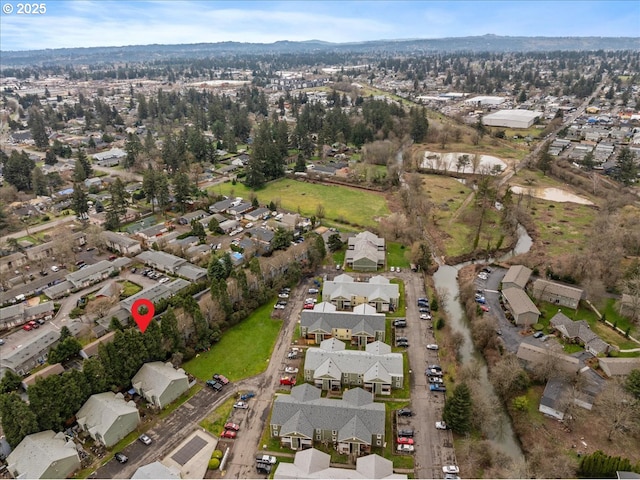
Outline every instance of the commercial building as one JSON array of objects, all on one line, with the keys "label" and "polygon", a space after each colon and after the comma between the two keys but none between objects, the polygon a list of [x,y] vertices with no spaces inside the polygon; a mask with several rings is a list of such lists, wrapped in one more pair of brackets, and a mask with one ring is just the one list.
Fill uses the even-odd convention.
[{"label": "commercial building", "polygon": [[482,117],[482,121],[486,126],[490,126],[512,128],[520,128],[525,129],[531,127],[543,114],[543,112],[539,112],[526,110],[502,110],[489,114]]}]

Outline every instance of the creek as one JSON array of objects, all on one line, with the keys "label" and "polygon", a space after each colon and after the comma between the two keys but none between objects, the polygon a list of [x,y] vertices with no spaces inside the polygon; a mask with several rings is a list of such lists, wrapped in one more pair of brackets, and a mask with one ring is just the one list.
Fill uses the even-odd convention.
[{"label": "creek", "polygon": [[[462,364],[474,361],[479,365],[479,383],[484,393],[495,408],[495,421],[484,429],[488,439],[494,446],[516,460],[522,459],[523,455],[521,447],[512,426],[511,421],[488,378],[488,371],[486,363],[481,354],[476,350],[472,340],[470,326],[459,301],[458,271],[473,262],[466,262],[451,266],[441,264],[433,277],[436,290],[443,295],[442,301],[448,317],[452,330],[460,333],[464,341],[458,353]],[[518,240],[513,250],[498,260],[504,260],[513,256],[528,252],[532,245],[532,240],[522,225],[518,225]]]}]

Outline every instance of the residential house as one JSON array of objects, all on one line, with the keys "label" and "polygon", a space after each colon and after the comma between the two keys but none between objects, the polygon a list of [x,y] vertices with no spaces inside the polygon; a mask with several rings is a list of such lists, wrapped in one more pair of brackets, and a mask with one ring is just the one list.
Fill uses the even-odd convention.
[{"label": "residential house", "polygon": [[[56,240],[48,242],[25,249],[25,253],[30,261],[46,260],[48,261],[55,256],[55,246]],[[80,247],[86,245],[86,234],[82,232],[72,234],[71,239],[75,247]]]},{"label": "residential house", "polygon": [[279,438],[282,445],[295,450],[312,447],[314,441],[336,444],[338,453],[360,455],[370,452],[372,446],[383,446],[385,442],[385,405],[373,402],[373,394],[360,388],[354,388],[344,392],[342,399],[321,398],[321,390],[308,384],[292,387],[290,395],[280,395],[275,398],[271,417],[270,432],[272,437]]},{"label": "residential house", "polygon": [[144,364],[132,379],[132,385],[136,392],[145,398],[148,402],[161,409],[168,405],[189,389],[189,383],[188,378],[183,369],[175,369],[171,363],[154,362]]},{"label": "residential house", "polygon": [[502,290],[515,287],[516,288],[524,289],[532,273],[532,270],[522,265],[514,265],[509,268],[502,281]]},{"label": "residential house", "polygon": [[246,232],[251,238],[254,244],[256,249],[261,252],[267,252],[271,250],[272,246],[272,242],[275,236],[275,231],[262,227],[255,227],[246,231]]},{"label": "residential house", "polygon": [[592,331],[587,322],[583,320],[577,321],[573,321],[561,312],[559,312],[550,319],[550,327],[556,330],[567,340],[584,345],[585,350],[596,356],[602,353],[608,353],[610,345],[605,342],[596,334]]},{"label": "residential house", "polygon": [[168,227],[163,223],[152,226],[136,232],[136,235],[142,238],[149,245],[156,241],[164,234],[169,231]]},{"label": "residential house", "polygon": [[88,359],[97,355],[98,353],[100,343],[101,344],[106,344],[112,342],[115,338],[116,331],[112,331],[105,334],[99,338],[92,342],[86,345],[79,353],[80,356],[85,359]]},{"label": "residential house", "polygon": [[207,212],[200,210],[195,210],[197,211],[187,213],[178,218],[178,224],[183,225],[190,225],[193,220],[199,220],[207,216]]},{"label": "residential house", "polygon": [[58,299],[70,294],[74,287],[74,285],[70,282],[65,280],[58,283],[55,283],[51,286],[44,289],[43,292],[46,296],[52,300]]},{"label": "residential house", "polygon": [[43,379],[55,375],[59,375],[65,372],[64,367],[59,363],[57,363],[52,365],[48,365],[35,373],[22,380],[21,385],[25,391],[39,379]]},{"label": "residential house", "polygon": [[409,478],[406,474],[393,474],[393,463],[389,460],[376,454],[367,455],[357,458],[355,471],[351,468],[347,469],[331,466],[331,455],[313,448],[296,452],[293,463],[282,462],[278,464],[273,477],[275,479],[340,479],[344,478],[355,479],[370,479],[401,480]]},{"label": "residential house", "polygon": [[109,249],[113,250],[125,255],[134,255],[140,253],[142,250],[140,242],[129,237],[124,234],[108,231],[104,231],[100,234]]},{"label": "residential house", "polygon": [[16,252],[9,255],[3,256],[0,260],[0,273],[11,272],[19,268],[28,263],[28,258],[24,253],[20,252]]},{"label": "residential house", "polygon": [[578,288],[542,279],[537,279],[533,282],[532,289],[532,296],[537,299],[558,305],[576,309],[578,308],[579,302],[583,294],[583,290]]},{"label": "residential house", "polygon": [[124,159],[127,155],[125,151],[117,148],[113,148],[108,151],[97,153],[92,155],[95,163],[100,166],[107,167],[113,167],[119,165],[120,161]]},{"label": "residential house", "polygon": [[231,215],[237,216],[241,216],[248,212],[254,208],[251,203],[247,202],[242,202],[244,203],[240,203],[237,205],[232,205],[228,208],[227,209],[227,213]]},{"label": "residential house", "polygon": [[368,282],[356,282],[353,277],[346,274],[342,274],[335,277],[333,281],[325,281],[323,285],[322,298],[322,302],[329,302],[335,305],[340,310],[347,310],[364,303],[368,304],[376,308],[376,312],[384,312],[393,311],[397,305],[399,298],[399,285],[391,283],[389,279],[381,276],[375,276],[370,278]]},{"label": "residential house", "polygon": [[92,438],[106,447],[111,447],[137,428],[140,421],[138,409],[133,401],[125,401],[122,393],[105,392],[92,395],[80,409],[76,415],[78,425],[82,430],[87,431]]},{"label": "residential house", "polygon": [[42,319],[49,319],[53,317],[54,311],[54,306],[53,302],[44,302],[42,303],[31,306],[25,303],[16,304],[0,309],[0,330],[7,329],[22,325],[30,321]]},{"label": "residential house", "polygon": [[149,266],[164,272],[180,276],[190,281],[195,282],[206,278],[207,270],[192,264],[191,264],[184,259],[168,253],[160,251],[144,251],[136,256],[135,258]]},{"label": "residential house", "polygon": [[37,366],[45,363],[50,349],[53,346],[59,341],[59,332],[55,331],[51,331],[37,330],[24,341],[20,349],[4,351],[0,357],[0,379],[5,370],[10,370],[21,376],[28,374],[28,372]]},{"label": "residential house", "polygon": [[91,177],[93,178],[89,178],[85,179],[84,184],[86,188],[97,187],[95,188],[100,188],[102,185],[102,180],[98,177]]},{"label": "residential house", "polygon": [[147,480],[170,479],[181,479],[180,471],[175,467],[168,467],[158,461],[139,467],[130,478],[133,480]]},{"label": "residential house", "polygon": [[506,303],[506,305],[512,314],[516,325],[531,325],[537,323],[540,313],[538,309],[528,296],[525,291],[517,287],[510,287],[502,290],[502,295]]},{"label": "residential house", "polygon": [[587,410],[592,410],[595,398],[601,387],[602,379],[592,370],[588,367],[584,367],[578,375],[583,379],[581,381],[577,381],[575,385],[571,385],[567,380],[561,377],[551,378],[547,383],[539,404],[539,411],[544,414],[559,420],[563,420],[565,415],[572,404],[579,406]]},{"label": "residential house", "polygon": [[95,294],[95,299],[104,298],[110,299],[119,298],[121,290],[121,285],[114,281],[110,281],[112,282],[108,282],[98,290]]},{"label": "residential house", "polygon": [[70,282],[73,286],[73,288],[78,289],[84,288],[108,278],[113,271],[118,269],[109,261],[103,260],[97,263],[75,271],[66,275],[66,280]]},{"label": "residential house", "polygon": [[55,432],[51,430],[47,430],[25,436],[7,458],[8,470],[15,479],[63,479],[68,478],[81,467],[80,459],[74,442],[65,436],[64,432]]},{"label": "residential house", "polygon": [[376,312],[375,308],[367,304],[358,305],[352,312],[346,311],[337,312],[337,307],[331,303],[322,302],[314,306],[314,310],[302,310],[300,317],[300,331],[301,337],[306,339],[308,343],[319,344],[330,337],[348,341],[355,345],[362,346],[375,341],[385,341],[385,315]]},{"label": "residential house", "polygon": [[390,345],[377,341],[366,345],[365,350],[345,350],[345,343],[333,337],[322,342],[319,348],[313,347],[306,351],[304,367],[304,377],[306,382],[312,382],[315,386],[324,390],[339,390],[343,387],[350,386],[357,386],[376,395],[390,395],[393,388],[402,388],[404,379],[403,372],[403,356],[399,353],[392,353]]},{"label": "residential house", "polygon": [[162,284],[159,283],[145,289],[121,301],[120,304],[121,308],[129,315],[131,308],[136,300],[140,298],[147,299],[153,303],[165,298],[169,298],[176,294],[183,289],[190,285],[190,283],[183,279],[176,279],[172,281]]},{"label": "residential house", "polygon": [[261,207],[249,212],[245,213],[244,218],[249,221],[254,222],[262,220],[267,216],[269,216],[271,212],[268,208]]},{"label": "residential house", "polygon": [[223,213],[227,211],[227,209],[237,200],[231,199],[226,199],[219,201],[209,206],[209,211],[212,213]]},{"label": "residential house", "polygon": [[240,224],[237,220],[233,220],[229,219],[231,220],[226,220],[222,222],[219,222],[219,226],[222,231],[226,234],[236,229]]},{"label": "residential house", "polygon": [[368,231],[360,233],[354,237],[348,238],[348,245],[345,257],[345,264],[352,269],[360,271],[376,271],[380,268],[384,268],[386,256],[385,245],[385,240]]},{"label": "residential house", "polygon": [[625,376],[635,369],[640,370],[640,357],[612,358],[614,357],[602,357],[598,359],[600,367],[606,375],[610,377],[615,376]]},{"label": "residential house", "polygon": [[570,355],[564,354],[562,350],[556,349],[547,344],[534,344],[524,341],[520,343],[516,356],[524,362],[527,368],[532,369],[539,365],[544,365],[550,362],[553,363],[555,371],[561,371],[569,374],[573,374],[578,372],[580,368],[580,362],[578,358]]}]

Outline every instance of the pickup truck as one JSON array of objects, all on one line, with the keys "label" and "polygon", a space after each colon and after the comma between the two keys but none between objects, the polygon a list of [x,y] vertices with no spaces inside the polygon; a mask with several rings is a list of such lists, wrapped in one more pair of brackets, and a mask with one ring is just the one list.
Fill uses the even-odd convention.
[{"label": "pickup truck", "polygon": [[434,392],[446,392],[446,387],[442,385],[438,384],[430,384],[429,389]]}]

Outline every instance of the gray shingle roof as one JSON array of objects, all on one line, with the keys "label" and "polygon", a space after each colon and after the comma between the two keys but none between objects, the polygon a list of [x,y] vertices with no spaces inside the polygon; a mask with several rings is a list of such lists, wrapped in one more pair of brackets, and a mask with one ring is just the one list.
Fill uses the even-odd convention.
[{"label": "gray shingle roof", "polygon": [[[72,441],[67,442],[62,432],[56,433],[51,430],[47,430],[26,436],[7,458],[9,471],[18,473],[19,478],[42,478],[49,468],[57,464],[62,465],[66,459],[74,459],[78,462],[76,468],[80,468],[80,462],[75,445]],[[70,472],[57,472],[60,476],[56,478],[65,478],[74,470]],[[49,474],[54,473],[49,470]]]},{"label": "gray shingle roof", "polygon": [[376,313],[364,315],[352,312],[338,312],[336,311],[327,313],[320,311],[316,311],[314,307],[314,310],[302,310],[300,320],[300,326],[307,328],[309,333],[317,332],[324,332],[329,333],[334,329],[347,329],[351,330],[353,334],[358,334],[365,333],[370,336],[375,336],[375,332],[385,332],[385,315]]},{"label": "gray shingle roof", "polygon": [[515,315],[518,315],[523,313],[532,312],[540,315],[540,312],[535,305],[524,291],[516,287],[511,287],[501,291],[505,299],[509,304]]},{"label": "gray shingle roof", "polygon": [[532,273],[532,270],[522,265],[515,265],[510,267],[503,279],[501,283],[513,283],[521,288],[525,287]]},{"label": "gray shingle roof", "polygon": [[392,301],[397,301],[399,294],[399,286],[396,284],[392,284],[386,279],[386,283],[382,283],[378,278],[375,282],[355,282],[351,276],[344,274],[335,277],[333,281],[325,281],[323,285],[322,297],[324,301],[330,301],[331,299],[340,298],[350,299],[354,297],[364,297],[371,301],[375,300]]},{"label": "gray shingle roof", "polygon": [[542,279],[537,279],[533,282],[532,289],[532,293],[534,297],[539,298],[544,293],[570,298],[577,302],[582,298],[583,290],[578,288],[549,281]]}]

